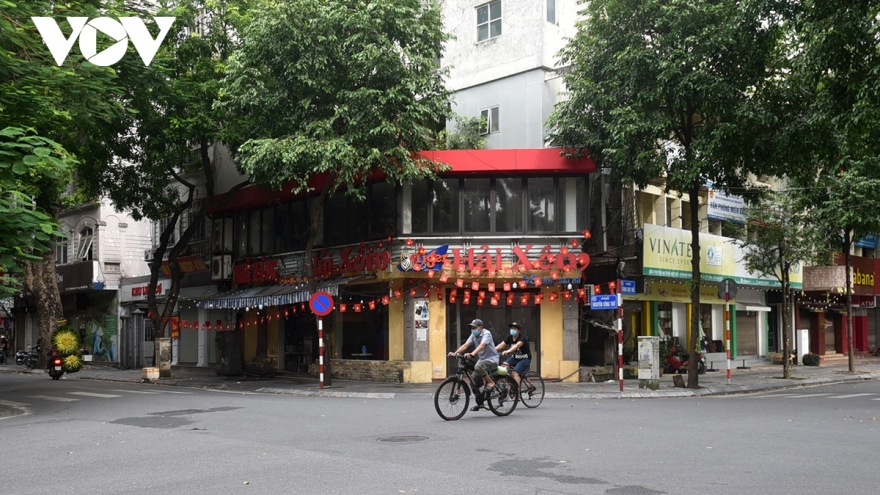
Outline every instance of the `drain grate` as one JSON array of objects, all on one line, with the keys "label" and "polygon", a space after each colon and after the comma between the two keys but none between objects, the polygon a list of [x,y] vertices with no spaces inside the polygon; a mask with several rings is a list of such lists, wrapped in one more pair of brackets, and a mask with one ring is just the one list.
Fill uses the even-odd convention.
[{"label": "drain grate", "polygon": [[391,436],[387,437],[383,437],[377,439],[381,442],[400,443],[415,442],[419,441],[423,441],[428,439],[428,437],[420,436]]}]

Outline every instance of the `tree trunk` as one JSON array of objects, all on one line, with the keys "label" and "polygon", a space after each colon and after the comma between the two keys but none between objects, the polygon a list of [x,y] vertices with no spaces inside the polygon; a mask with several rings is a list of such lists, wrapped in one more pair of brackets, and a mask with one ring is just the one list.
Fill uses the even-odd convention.
[{"label": "tree trunk", "polygon": [[783,379],[791,379],[791,365],[790,361],[791,349],[791,341],[792,329],[790,328],[792,324],[791,319],[789,316],[791,307],[791,294],[788,267],[784,264],[781,271],[783,298],[782,320],[783,338]]},{"label": "tree trunk", "polygon": [[691,302],[692,306],[691,319],[691,329],[688,350],[689,359],[688,364],[688,388],[693,389],[699,388],[698,373],[698,339],[700,324],[700,244],[699,237],[700,233],[699,210],[699,196],[700,183],[694,183],[688,190],[691,222],[692,269],[691,290]]},{"label": "tree trunk", "polygon": [[63,313],[57,279],[54,250],[47,250],[40,261],[24,263],[24,288],[31,293],[34,298],[36,307],[36,317],[40,338],[40,343],[43,351],[40,355],[38,364],[41,368],[46,365],[45,357],[51,346],[50,340],[52,332],[57,328],[59,319],[63,318]]}]

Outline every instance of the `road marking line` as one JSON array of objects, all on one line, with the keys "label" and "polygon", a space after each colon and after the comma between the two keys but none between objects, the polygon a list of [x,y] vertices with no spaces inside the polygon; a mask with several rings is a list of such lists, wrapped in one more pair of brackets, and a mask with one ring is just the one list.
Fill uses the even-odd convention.
[{"label": "road marking line", "polygon": [[6,400],[0,400],[0,405],[5,405],[11,407],[25,407],[31,405],[29,404]]},{"label": "road marking line", "polygon": [[793,395],[788,398],[803,398],[818,397],[831,395],[831,393],[816,393],[818,394],[800,395]]},{"label": "road marking line", "polygon": [[123,396],[118,395],[102,394],[98,393],[86,392],[68,392],[68,394],[74,395],[78,395],[91,397],[104,398],[118,398]]},{"label": "road marking line", "polygon": [[828,397],[829,398],[840,399],[858,397],[868,396],[873,395],[878,395],[875,393],[856,393],[858,394],[853,394],[836,396]]},{"label": "road marking line", "polygon": [[141,391],[129,390],[115,389],[110,390],[112,391],[126,393],[142,394],[147,395],[158,395],[163,393],[161,392]]},{"label": "road marking line", "polygon": [[39,395],[35,396],[29,396],[29,398],[44,400],[54,401],[59,402],[69,402],[78,401],[81,399],[74,398],[58,397],[52,396]]}]

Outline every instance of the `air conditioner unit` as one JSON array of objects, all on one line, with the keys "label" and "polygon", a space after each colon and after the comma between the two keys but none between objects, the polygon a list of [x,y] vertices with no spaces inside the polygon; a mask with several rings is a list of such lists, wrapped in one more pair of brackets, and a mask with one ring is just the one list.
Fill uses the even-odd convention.
[{"label": "air conditioner unit", "polygon": [[211,270],[211,277],[212,281],[223,280],[227,280],[232,278],[232,255],[212,255]]}]

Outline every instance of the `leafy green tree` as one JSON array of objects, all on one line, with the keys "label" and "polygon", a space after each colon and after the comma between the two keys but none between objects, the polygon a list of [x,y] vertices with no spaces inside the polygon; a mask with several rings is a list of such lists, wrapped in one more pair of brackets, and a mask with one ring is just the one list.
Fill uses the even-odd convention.
[{"label": "leafy green tree", "polygon": [[783,378],[791,378],[790,360],[786,357],[791,356],[793,336],[791,274],[797,267],[827,259],[828,255],[823,231],[813,220],[809,212],[803,208],[789,191],[779,191],[746,208],[746,225],[737,226],[742,235],[736,235],[733,240],[743,248],[743,257],[742,261],[749,272],[776,278],[781,284],[783,302],[781,315],[783,332]]},{"label": "leafy green tree", "polygon": [[[225,136],[236,148],[241,169],[251,175],[252,181],[297,192],[311,192],[310,180],[326,176],[311,215],[312,226],[306,252],[311,252],[322,221],[324,197],[341,189],[358,198],[364,198],[364,179],[379,171],[394,184],[432,176],[439,167],[413,153],[430,147],[432,132],[428,123],[441,120],[449,113],[449,96],[443,85],[443,72],[436,64],[447,36],[443,33],[439,7],[435,1],[407,0],[336,0],[325,2],[299,0],[265,4],[242,35],[242,46],[233,57],[228,71],[225,107],[233,112]],[[306,255],[309,282],[314,284],[312,257]]]},{"label": "leafy green tree", "polygon": [[[142,15],[165,15],[177,18],[150,66],[144,66],[138,58],[122,64],[118,70],[120,85],[125,89],[119,100],[129,110],[119,119],[110,121],[95,130],[110,151],[109,162],[94,161],[91,167],[81,167],[81,174],[91,193],[109,197],[117,209],[130,210],[135,219],[164,220],[152,266],[148,292],[148,310],[159,338],[163,337],[178,300],[182,275],[178,261],[195,233],[204,227],[208,209],[219,204],[219,195],[230,191],[220,189],[217,183],[218,172],[211,151],[226,120],[224,109],[216,104],[223,88],[222,81],[229,56],[235,45],[235,37],[248,17],[252,0],[182,0],[165,2],[159,9],[148,5]],[[171,282],[163,310],[159,310],[155,295],[162,264],[167,258]],[[242,188],[248,182],[244,180],[232,189]],[[181,220],[185,215],[188,223],[184,226]]]},{"label": "leafy green tree", "polygon": [[[98,67],[86,62],[76,49],[72,51],[62,66],[56,64],[32,21],[31,16],[51,16],[62,22],[66,16],[96,16],[104,8],[100,0],[74,0],[60,3],[47,0],[12,1],[0,0],[0,121],[6,130],[2,138],[4,155],[0,161],[13,163],[12,174],[1,179],[4,198],[19,197],[34,205],[31,213],[21,213],[39,222],[39,230],[32,230],[36,243],[18,243],[14,237],[1,240],[4,245],[15,242],[10,248],[39,257],[21,256],[23,288],[33,295],[37,309],[36,315],[42,341],[47,342],[63,313],[56,279],[54,250],[43,238],[50,226],[43,221],[49,217],[51,225],[57,225],[56,218],[70,183],[70,167],[74,158],[83,161],[81,151],[90,140],[83,131],[90,123],[104,120],[120,111],[112,95],[115,89],[113,69],[106,67]],[[21,164],[27,167],[27,172],[21,173]]]},{"label": "leafy green tree", "polygon": [[[796,3],[792,18],[792,56],[787,99],[791,108],[783,124],[796,144],[785,158],[794,165],[808,163],[801,174],[793,174],[794,183],[799,186],[801,204],[810,211],[812,218],[825,229],[829,243],[842,251],[845,261],[847,307],[851,307],[851,268],[850,251],[853,243],[866,234],[880,233],[880,217],[876,214],[880,201],[880,141],[876,138],[880,125],[880,54],[876,36],[880,29],[880,5],[875,1],[809,0]],[[853,350],[852,312],[848,310],[847,348]],[[854,354],[849,351],[849,370],[855,371]]]},{"label": "leafy green tree", "polygon": [[29,134],[24,129],[8,127],[0,130],[0,298],[11,297],[20,291],[24,262],[39,262],[44,252],[52,250],[52,236],[61,236],[57,222],[46,212],[37,208],[34,196],[39,194],[39,185],[43,183],[62,183],[70,177],[70,160],[61,146],[48,139]]},{"label": "leafy green tree", "polygon": [[437,148],[453,150],[466,150],[483,149],[485,146],[485,139],[482,134],[482,130],[486,124],[486,119],[482,117],[475,117],[453,116],[454,126],[454,131],[450,133],[445,129],[440,132],[438,138]]},{"label": "leafy green tree", "polygon": [[[590,154],[602,166],[611,168],[611,180],[619,185],[632,183],[641,188],[658,178],[663,178],[666,190],[689,195],[692,241],[691,328],[699,328],[700,243],[699,197],[708,180],[720,189],[742,193],[748,185],[748,173],[760,169],[763,174],[771,171],[759,151],[768,128],[768,118],[751,95],[759,90],[773,75],[770,69],[780,30],[764,1],[702,0],[594,0],[587,2],[585,21],[579,23],[577,33],[561,53],[562,62],[571,67],[564,77],[570,98],[560,103],[548,123],[555,129],[552,144],[573,150],[574,155]],[[696,349],[698,332],[691,332],[688,388],[698,388]]]}]

